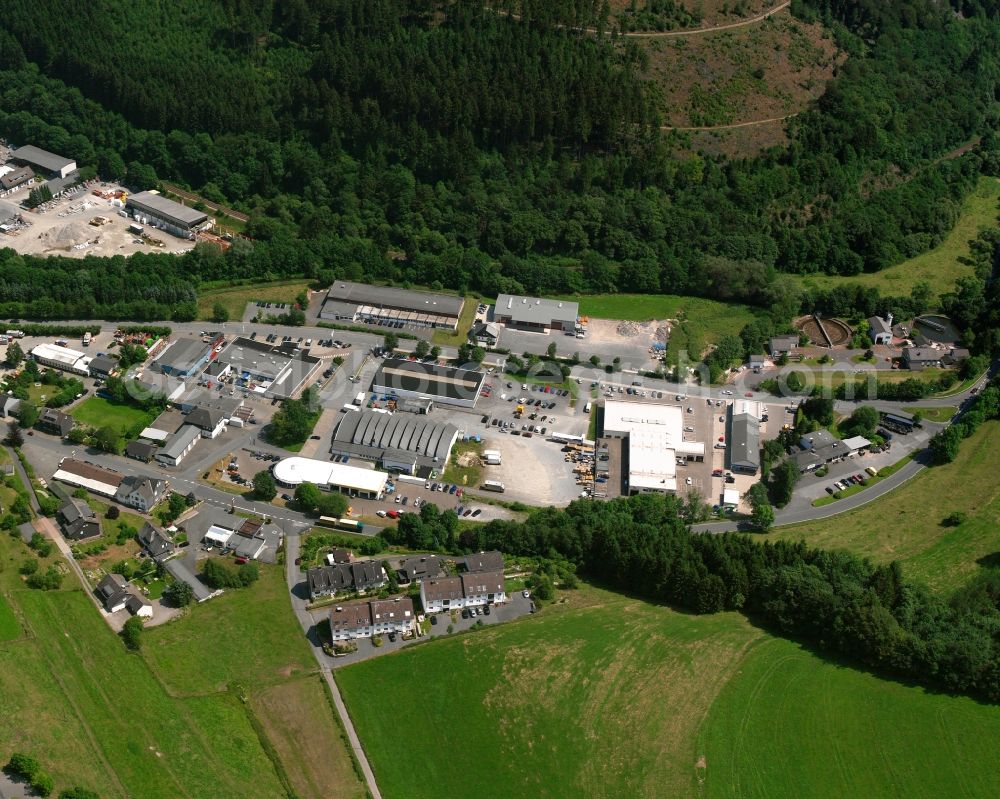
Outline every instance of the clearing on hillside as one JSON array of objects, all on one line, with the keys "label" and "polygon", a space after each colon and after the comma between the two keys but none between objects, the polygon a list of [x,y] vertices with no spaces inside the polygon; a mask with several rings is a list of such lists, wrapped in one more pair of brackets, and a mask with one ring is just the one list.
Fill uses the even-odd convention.
[{"label": "clearing on hillside", "polygon": [[[706,786],[713,796],[943,796],[949,783],[976,787],[966,795],[996,796],[1000,779],[993,765],[1000,724],[1000,709],[962,698],[936,696],[821,660],[791,642],[770,637],[737,614],[694,616],[587,587],[568,594],[568,606],[555,605],[528,619],[426,644],[339,670],[337,678],[386,799],[452,796],[505,799],[512,796],[642,798],[702,796]],[[394,714],[369,712],[372,695],[395,707],[404,707],[428,734],[404,735]],[[829,758],[831,734],[842,757]],[[899,732],[899,741],[881,742]]]},{"label": "clearing on hillside", "polygon": [[[803,110],[822,93],[838,62],[837,50],[831,39],[818,24],[807,25],[783,11],[759,24],[691,37],[637,40],[649,57],[648,78],[656,83],[663,96],[664,124],[678,128],[715,127],[785,117]],[[763,132],[755,131],[755,138],[736,135],[757,147],[784,142],[783,125],[765,126],[773,141],[757,141]],[[697,142],[709,150],[713,142],[706,137]]]}]

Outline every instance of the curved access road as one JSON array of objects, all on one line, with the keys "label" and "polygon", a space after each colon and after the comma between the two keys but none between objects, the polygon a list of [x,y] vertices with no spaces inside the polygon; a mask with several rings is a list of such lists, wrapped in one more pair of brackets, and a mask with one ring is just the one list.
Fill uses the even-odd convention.
[{"label": "curved access road", "polygon": [[[682,37],[705,34],[740,28],[761,22],[790,6],[790,0],[786,1],[754,17],[741,20],[731,23],[702,28],[692,28],[670,31],[638,31],[622,32],[617,34],[624,37],[639,38],[661,38]],[[597,34],[605,32],[592,27],[571,27],[559,24],[554,27],[592,34]],[[521,16],[486,6],[487,10],[520,21]]]}]

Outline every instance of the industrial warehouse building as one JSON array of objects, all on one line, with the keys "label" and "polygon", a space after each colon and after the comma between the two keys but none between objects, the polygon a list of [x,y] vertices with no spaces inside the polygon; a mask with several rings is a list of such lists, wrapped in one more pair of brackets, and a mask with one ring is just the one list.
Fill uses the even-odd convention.
[{"label": "industrial warehouse building", "polygon": [[[181,378],[191,377],[201,370],[209,361],[219,343],[213,342],[207,343],[199,339],[181,339],[172,343],[150,367],[154,371]],[[220,336],[219,341],[225,341]]]},{"label": "industrial warehouse building", "polygon": [[0,175],[0,191],[10,191],[20,186],[33,180],[35,176],[34,171],[29,167],[25,166],[16,169],[5,167],[8,171]]},{"label": "industrial warehouse building", "polygon": [[356,321],[390,327],[439,328],[456,330],[465,299],[459,296],[356,283],[348,281],[336,281],[330,288],[320,314],[323,319]]},{"label": "industrial warehouse building", "polygon": [[228,366],[236,376],[236,385],[270,398],[289,398],[299,392],[320,369],[323,362],[292,343],[272,345],[265,342],[242,337],[238,337],[218,355],[217,362]]},{"label": "industrial warehouse building", "polygon": [[67,178],[78,169],[75,161],[52,153],[31,145],[25,145],[11,152],[11,160],[24,166],[28,166],[41,173],[57,178]]},{"label": "industrial warehouse building", "polygon": [[407,399],[432,400],[437,403],[469,408],[475,407],[485,377],[484,373],[401,359],[386,359],[376,372],[372,384],[372,392],[386,396]]},{"label": "industrial warehouse building", "polygon": [[429,473],[431,469],[443,470],[459,433],[458,429],[450,423],[434,421],[428,416],[403,413],[388,414],[365,410],[344,415],[334,432],[331,449],[332,454],[359,458],[379,463],[387,470],[415,474],[419,472]]},{"label": "industrial warehouse building", "polygon": [[280,461],[273,466],[272,471],[275,481],[285,488],[294,488],[304,482],[312,483],[323,490],[338,491],[354,496],[371,499],[383,499],[389,475],[385,472],[364,468],[301,457],[293,456]]},{"label": "industrial warehouse building", "polygon": [[760,422],[757,416],[747,412],[735,413],[732,417],[728,453],[730,461],[729,466],[732,471],[747,474],[756,474],[760,467]]},{"label": "industrial warehouse building", "polygon": [[547,333],[551,330],[575,331],[578,318],[578,304],[574,302],[502,294],[498,296],[494,310],[494,321],[501,323],[507,327]]},{"label": "industrial warehouse building", "polygon": [[39,364],[64,371],[89,377],[89,367],[93,357],[78,351],[54,344],[43,343],[38,345],[31,350],[31,356]]},{"label": "industrial warehouse building", "polygon": [[134,218],[142,224],[149,224],[178,236],[186,238],[194,232],[205,228],[209,222],[209,215],[166,198],[155,192],[144,191],[127,197],[126,202],[126,209],[131,212]]},{"label": "industrial warehouse building", "polygon": [[685,441],[683,433],[683,412],[681,406],[621,401],[606,401],[604,408],[602,437],[625,439],[621,454],[628,470],[623,469],[623,493],[627,495],[650,492],[677,492],[676,466],[678,459],[704,461],[705,446],[703,442]]}]

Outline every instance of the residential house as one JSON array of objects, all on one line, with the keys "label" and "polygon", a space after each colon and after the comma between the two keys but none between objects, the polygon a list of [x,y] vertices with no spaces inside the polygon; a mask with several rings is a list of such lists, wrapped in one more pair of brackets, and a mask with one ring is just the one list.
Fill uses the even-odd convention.
[{"label": "residential house", "polygon": [[100,355],[93,358],[89,363],[88,368],[91,376],[98,379],[107,379],[118,367],[119,361],[108,356]]},{"label": "residential house", "polygon": [[444,574],[442,559],[435,555],[417,555],[402,559],[396,572],[398,583],[405,584],[422,580],[436,578]]},{"label": "residential house", "polygon": [[21,400],[10,395],[3,395],[2,401],[0,401],[0,414],[5,417],[9,417],[14,415],[20,407]]},{"label": "residential house", "polygon": [[74,423],[72,416],[50,408],[45,408],[40,415],[36,427],[41,431],[64,437],[73,429]]},{"label": "residential house", "polygon": [[95,513],[85,501],[72,496],[66,503],[59,508],[58,517],[63,534],[65,538],[76,541],[101,535],[100,521]]},{"label": "residential house", "polygon": [[128,443],[124,451],[125,458],[126,457],[148,463],[155,455],[159,448],[154,444],[148,442],[136,440]]},{"label": "residential house", "polygon": [[135,592],[130,592],[125,604],[126,609],[134,616],[142,618],[152,618],[153,614],[153,607],[151,603],[139,594]]},{"label": "residential house", "polygon": [[444,578],[423,580],[420,585],[420,593],[422,606],[426,613],[437,613],[464,607],[464,592],[461,577],[445,577]]},{"label": "residential house", "polygon": [[34,171],[28,166],[24,166],[0,176],[0,190],[5,191],[10,191],[34,179],[35,175]]},{"label": "residential house", "polygon": [[351,571],[344,565],[312,567],[307,572],[307,582],[311,601],[327,596],[334,596],[339,593],[348,592],[353,589],[353,581]]},{"label": "residential house", "polygon": [[143,513],[148,513],[162,497],[168,485],[166,481],[146,476],[124,476],[115,497],[117,502],[137,510]]},{"label": "residential house", "polygon": [[114,613],[126,608],[126,604],[130,596],[127,590],[127,582],[121,574],[108,574],[97,585],[95,592],[108,613]]},{"label": "residential house", "polygon": [[351,551],[341,548],[334,548],[331,552],[326,555],[325,559],[328,565],[344,564],[349,563],[353,560],[353,555]]},{"label": "residential house", "polygon": [[370,603],[364,602],[340,604],[330,611],[330,628],[332,641],[338,641],[369,637],[373,634]]},{"label": "residential house", "polygon": [[174,551],[174,544],[166,534],[152,524],[147,522],[137,534],[137,540],[147,554],[155,560],[158,561],[169,556]]},{"label": "residential house", "polygon": [[465,573],[460,576],[464,599],[464,603],[466,607],[480,606],[493,603],[506,602],[506,596],[504,582],[504,577],[502,571],[493,572],[477,572]]},{"label": "residential house", "polygon": [[219,435],[225,430],[226,422],[226,417],[220,410],[212,408],[198,407],[190,411],[185,419],[185,424],[192,425],[201,431],[201,437],[213,439]]},{"label": "residential house", "polygon": [[766,362],[765,356],[758,353],[751,353],[748,358],[748,364],[755,373],[759,373],[764,366]]},{"label": "residential house", "polygon": [[920,371],[926,368],[931,367],[942,366],[941,362],[943,353],[939,350],[928,347],[906,347],[903,351],[903,361],[906,367],[913,371]]},{"label": "residential house", "polygon": [[799,340],[797,335],[785,335],[781,336],[776,336],[771,338],[769,344],[770,353],[772,358],[777,358],[783,355],[790,355],[797,346]]},{"label": "residential house", "polygon": [[368,603],[370,610],[373,634],[381,634],[395,632],[400,634],[413,633],[415,625],[415,615],[412,600],[407,597],[397,597],[392,599],[382,600],[374,600]]},{"label": "residential house", "polygon": [[867,320],[869,337],[875,345],[891,345],[893,336],[892,329],[893,317],[890,313],[886,319],[877,316],[873,316]]},{"label": "residential house", "polygon": [[502,571],[504,564],[502,553],[496,550],[471,554],[455,560],[456,565],[460,571],[473,572],[483,572]]},{"label": "residential house", "polygon": [[387,575],[380,561],[372,560],[357,561],[347,565],[352,574],[354,590],[360,593],[381,589],[388,583]]},{"label": "residential house", "polygon": [[812,453],[813,457],[810,462],[817,460],[823,463],[827,463],[844,458],[852,451],[843,441],[835,438],[827,429],[821,429],[804,435],[800,438],[799,445],[801,449]]}]

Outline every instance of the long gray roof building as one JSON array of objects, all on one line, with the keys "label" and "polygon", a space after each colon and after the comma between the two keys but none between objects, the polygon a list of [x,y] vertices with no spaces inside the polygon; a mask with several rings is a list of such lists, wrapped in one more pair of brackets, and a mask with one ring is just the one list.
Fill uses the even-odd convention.
[{"label": "long gray roof building", "polygon": [[499,294],[494,309],[494,319],[508,326],[529,329],[546,330],[550,329],[565,330],[574,330],[579,312],[578,303],[566,301],[504,294]]},{"label": "long gray roof building", "polygon": [[464,298],[456,295],[434,293],[387,286],[379,286],[338,280],[330,288],[321,312],[321,317],[327,319],[347,319],[363,321],[384,325],[394,323],[409,327],[456,328],[464,303]]},{"label": "long gray roof building", "polygon": [[420,467],[442,468],[445,464],[458,435],[458,429],[450,423],[432,420],[429,416],[403,413],[389,414],[365,410],[344,414],[334,433],[330,451],[335,455],[346,455],[383,463],[388,469],[397,469],[412,473]]},{"label": "long gray roof building", "polygon": [[465,407],[475,407],[486,373],[403,359],[386,359],[376,372],[372,382],[372,392],[409,399],[420,399],[429,398],[437,402]]},{"label": "long gray roof building", "polygon": [[178,228],[189,230],[202,225],[209,219],[207,214],[169,199],[159,194],[147,191],[128,196],[126,206],[170,223]]},{"label": "long gray roof building", "polygon": [[748,413],[733,414],[730,435],[730,468],[735,471],[754,474],[760,467],[760,435],[759,420],[754,416]]},{"label": "long gray roof building", "polygon": [[11,159],[31,166],[40,168],[44,171],[64,177],[76,170],[76,164],[74,160],[47,151],[33,145],[25,145],[11,152]]}]

